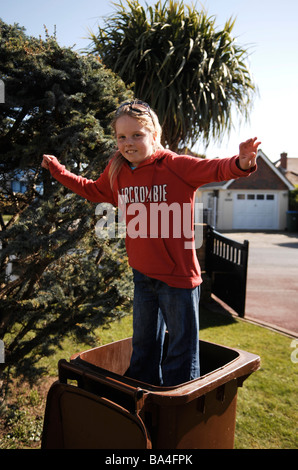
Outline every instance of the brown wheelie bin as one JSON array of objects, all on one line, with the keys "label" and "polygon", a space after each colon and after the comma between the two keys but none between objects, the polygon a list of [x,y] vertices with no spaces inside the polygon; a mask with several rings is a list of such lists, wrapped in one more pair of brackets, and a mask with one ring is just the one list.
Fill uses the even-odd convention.
[{"label": "brown wheelie bin", "polygon": [[237,390],[248,376],[260,367],[260,360],[259,356],[243,351],[200,340],[201,377],[174,387],[158,387],[131,379],[125,376],[130,360],[132,349],[131,337],[74,355],[69,362],[62,360],[58,363],[59,380],[53,384],[48,393],[42,441],[42,448],[46,448],[159,449],[222,449],[233,448],[236,417]]}]

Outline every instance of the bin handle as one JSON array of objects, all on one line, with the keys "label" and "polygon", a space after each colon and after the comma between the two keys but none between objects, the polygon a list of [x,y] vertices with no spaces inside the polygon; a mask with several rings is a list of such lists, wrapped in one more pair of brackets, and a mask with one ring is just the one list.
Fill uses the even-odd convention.
[{"label": "bin handle", "polygon": [[87,371],[82,368],[68,362],[64,358],[58,361],[59,379],[60,383],[67,383],[67,379],[78,380],[79,382],[80,378],[83,382],[92,381],[100,384],[107,385],[127,395],[134,400],[135,406],[135,412],[138,413],[143,406],[144,402],[144,390],[138,387],[137,388],[120,382],[115,379],[109,377],[94,375]]}]

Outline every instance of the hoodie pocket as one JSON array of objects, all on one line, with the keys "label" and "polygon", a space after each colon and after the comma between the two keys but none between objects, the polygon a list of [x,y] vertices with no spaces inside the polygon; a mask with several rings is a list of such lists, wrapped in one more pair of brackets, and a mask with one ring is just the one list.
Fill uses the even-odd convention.
[{"label": "hoodie pocket", "polygon": [[139,271],[149,275],[158,274],[171,274],[175,268],[175,263],[168,252],[163,239],[161,238],[144,238],[138,237],[134,239],[127,237],[126,240],[126,247],[130,266],[138,270]]}]

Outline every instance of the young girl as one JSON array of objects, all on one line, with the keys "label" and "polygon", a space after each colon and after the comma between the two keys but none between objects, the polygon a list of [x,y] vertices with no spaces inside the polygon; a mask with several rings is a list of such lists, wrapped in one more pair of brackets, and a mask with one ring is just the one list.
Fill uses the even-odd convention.
[{"label": "young girl", "polygon": [[[259,143],[255,137],[240,144],[238,157],[219,159],[199,159],[194,157],[177,155],[161,146],[161,128],[155,113],[148,104],[138,100],[122,103],[116,112],[113,123],[118,149],[96,182],[68,172],[53,155],[43,155],[42,166],[50,170],[52,176],[75,193],[93,202],[108,202],[117,207],[119,199],[124,202],[126,214],[126,247],[130,266],[133,268],[134,284],[133,329],[133,350],[130,366],[126,375],[141,381],[156,385],[171,386],[195,379],[200,376],[199,353],[199,290],[202,279],[196,254],[193,234],[191,240],[191,250],[187,244],[191,227],[185,227],[185,220],[193,220],[193,209],[195,194],[198,187],[210,182],[221,181],[247,176],[256,169],[256,155]],[[168,332],[168,344],[166,358],[162,355],[166,328]],[[191,219],[184,216],[184,212],[191,214]]]}]

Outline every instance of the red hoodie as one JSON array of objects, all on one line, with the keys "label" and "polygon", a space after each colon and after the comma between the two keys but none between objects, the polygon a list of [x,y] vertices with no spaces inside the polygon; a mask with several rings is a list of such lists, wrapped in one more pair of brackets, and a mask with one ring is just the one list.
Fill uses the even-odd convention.
[{"label": "red hoodie", "polygon": [[[117,207],[119,198],[125,203],[126,215],[126,247],[130,266],[150,277],[161,280],[171,286],[183,288],[192,288],[202,283],[200,267],[197,259],[193,233],[191,233],[195,195],[197,188],[207,183],[223,181],[249,175],[256,167],[246,171],[241,170],[237,165],[237,156],[231,158],[217,159],[199,159],[194,157],[178,155],[168,150],[158,150],[155,154],[138,165],[134,170],[125,161],[111,189],[109,174],[110,162],[104,171],[95,182],[69,172],[55,159],[49,165],[52,176],[65,186],[74,192],[92,202],[108,202]],[[185,242],[191,242],[191,249],[187,248]]]}]

